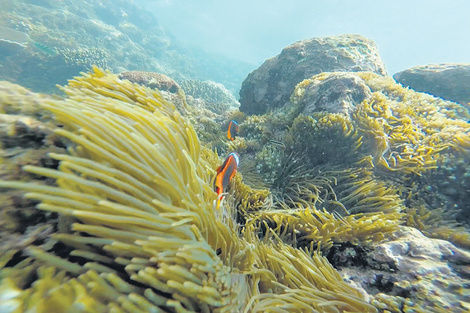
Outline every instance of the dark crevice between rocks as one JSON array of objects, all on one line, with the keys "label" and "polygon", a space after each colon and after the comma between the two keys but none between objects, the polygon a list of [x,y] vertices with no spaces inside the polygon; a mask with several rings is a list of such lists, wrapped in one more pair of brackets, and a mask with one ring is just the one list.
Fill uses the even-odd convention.
[{"label": "dark crevice between rocks", "polygon": [[368,253],[374,249],[368,248],[362,246],[354,245],[348,242],[336,245],[331,248],[326,256],[330,263],[337,269],[347,267],[357,267],[364,268],[371,267],[369,263]]},{"label": "dark crevice between rocks", "polygon": [[383,274],[376,274],[375,277],[375,282],[374,287],[376,288],[382,292],[386,293],[390,293],[393,289],[394,285],[394,282],[386,278],[385,278]]},{"label": "dark crevice between rocks", "polygon": [[380,293],[384,293],[391,296],[397,296],[405,298],[413,298],[415,291],[413,287],[403,287],[396,283],[401,281],[400,274],[396,266],[393,262],[378,262],[371,257],[372,248],[354,245],[350,243],[344,243],[332,247],[326,256],[330,263],[338,270],[346,269],[350,272],[355,273],[351,279],[361,285],[369,294],[374,295]]}]

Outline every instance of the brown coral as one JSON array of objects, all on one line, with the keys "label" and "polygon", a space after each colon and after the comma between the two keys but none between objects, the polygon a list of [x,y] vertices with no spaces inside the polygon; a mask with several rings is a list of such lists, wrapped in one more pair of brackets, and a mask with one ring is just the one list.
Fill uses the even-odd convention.
[{"label": "brown coral", "polygon": [[127,71],[119,74],[119,79],[125,79],[130,81],[150,88],[164,91],[168,91],[172,93],[177,93],[181,88],[179,84],[174,80],[168,76],[163,74],[154,72],[134,71]]}]

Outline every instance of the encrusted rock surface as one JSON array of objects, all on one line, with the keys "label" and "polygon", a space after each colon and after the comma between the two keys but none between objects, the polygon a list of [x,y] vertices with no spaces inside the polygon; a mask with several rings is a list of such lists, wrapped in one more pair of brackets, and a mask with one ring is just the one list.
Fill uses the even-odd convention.
[{"label": "encrusted rock surface", "polygon": [[441,98],[463,104],[470,104],[470,63],[442,63],[440,64],[430,64],[411,68],[397,73],[393,76],[395,80],[406,87],[409,87],[417,91],[428,93]]},{"label": "encrusted rock surface", "polygon": [[119,79],[126,79],[134,83],[140,84],[150,88],[157,89],[163,91],[167,91],[173,93],[177,93],[181,88],[179,84],[174,80],[168,76],[163,74],[154,72],[134,71],[127,71],[119,74]]},{"label": "encrusted rock surface", "polygon": [[304,88],[297,87],[291,100],[301,108],[300,112],[305,115],[310,115],[315,112],[342,113],[348,114],[352,111],[355,105],[370,97],[372,93],[370,88],[364,82],[364,81],[352,73],[336,72],[338,73],[329,73],[326,77],[321,75],[313,77],[303,82]]},{"label": "encrusted rock surface", "polygon": [[295,86],[304,79],[323,72],[341,71],[345,72],[370,71],[386,76],[385,66],[380,57],[376,46],[373,41],[359,35],[341,35],[331,37],[315,38],[299,41],[283,49],[280,54],[267,60],[257,69],[249,74],[243,83],[240,92],[240,111],[249,114],[262,114],[287,104]]},{"label": "encrusted rock surface", "polygon": [[367,265],[363,268],[348,267],[340,270],[342,277],[363,288],[371,295],[375,295],[379,293],[386,293],[388,297],[408,298],[414,303],[424,308],[438,305],[453,310],[449,312],[468,312],[470,299],[468,288],[470,281],[470,253],[465,250],[458,248],[448,241],[425,237],[419,230],[404,226],[385,242],[377,245],[373,251],[367,253]]}]

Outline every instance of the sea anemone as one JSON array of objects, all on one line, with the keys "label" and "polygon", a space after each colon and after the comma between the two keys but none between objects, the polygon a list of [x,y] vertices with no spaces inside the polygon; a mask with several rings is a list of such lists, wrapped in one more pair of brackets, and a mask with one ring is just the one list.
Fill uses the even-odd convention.
[{"label": "sea anemone", "polygon": [[0,311],[9,312],[31,311],[114,312],[263,312],[283,310],[295,311],[314,310],[318,312],[377,312],[376,308],[366,302],[360,292],[346,284],[323,256],[297,249],[269,236],[260,241],[251,226],[241,231],[232,218],[231,206],[224,206],[218,211],[213,209],[214,194],[211,184],[214,154],[201,146],[193,127],[177,110],[173,104],[164,100],[159,92],[122,80],[95,67],[93,72],[71,81],[63,90],[69,97],[63,100],[46,100],[40,104],[43,109],[52,112],[60,126],[54,132],[69,141],[68,154],[52,153],[50,157],[61,162],[58,170],[26,165],[24,171],[55,179],[55,186],[13,181],[0,181],[0,187],[26,190],[25,197],[39,201],[38,209],[58,213],[59,225],[50,236],[26,245],[17,245],[0,255]]}]

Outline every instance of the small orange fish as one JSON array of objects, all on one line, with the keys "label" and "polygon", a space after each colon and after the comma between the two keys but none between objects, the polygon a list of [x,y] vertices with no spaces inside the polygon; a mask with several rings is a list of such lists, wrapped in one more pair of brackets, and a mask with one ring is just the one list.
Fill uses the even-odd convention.
[{"label": "small orange fish", "polygon": [[230,181],[236,173],[239,162],[239,155],[235,152],[231,152],[227,157],[222,165],[217,168],[217,172],[214,184],[214,188],[217,195],[217,202],[216,207],[218,210],[220,203],[224,189],[225,189]]},{"label": "small orange fish", "polygon": [[237,122],[233,120],[229,123],[227,134],[228,139],[232,141],[233,141],[238,134],[239,128],[239,126]]}]

